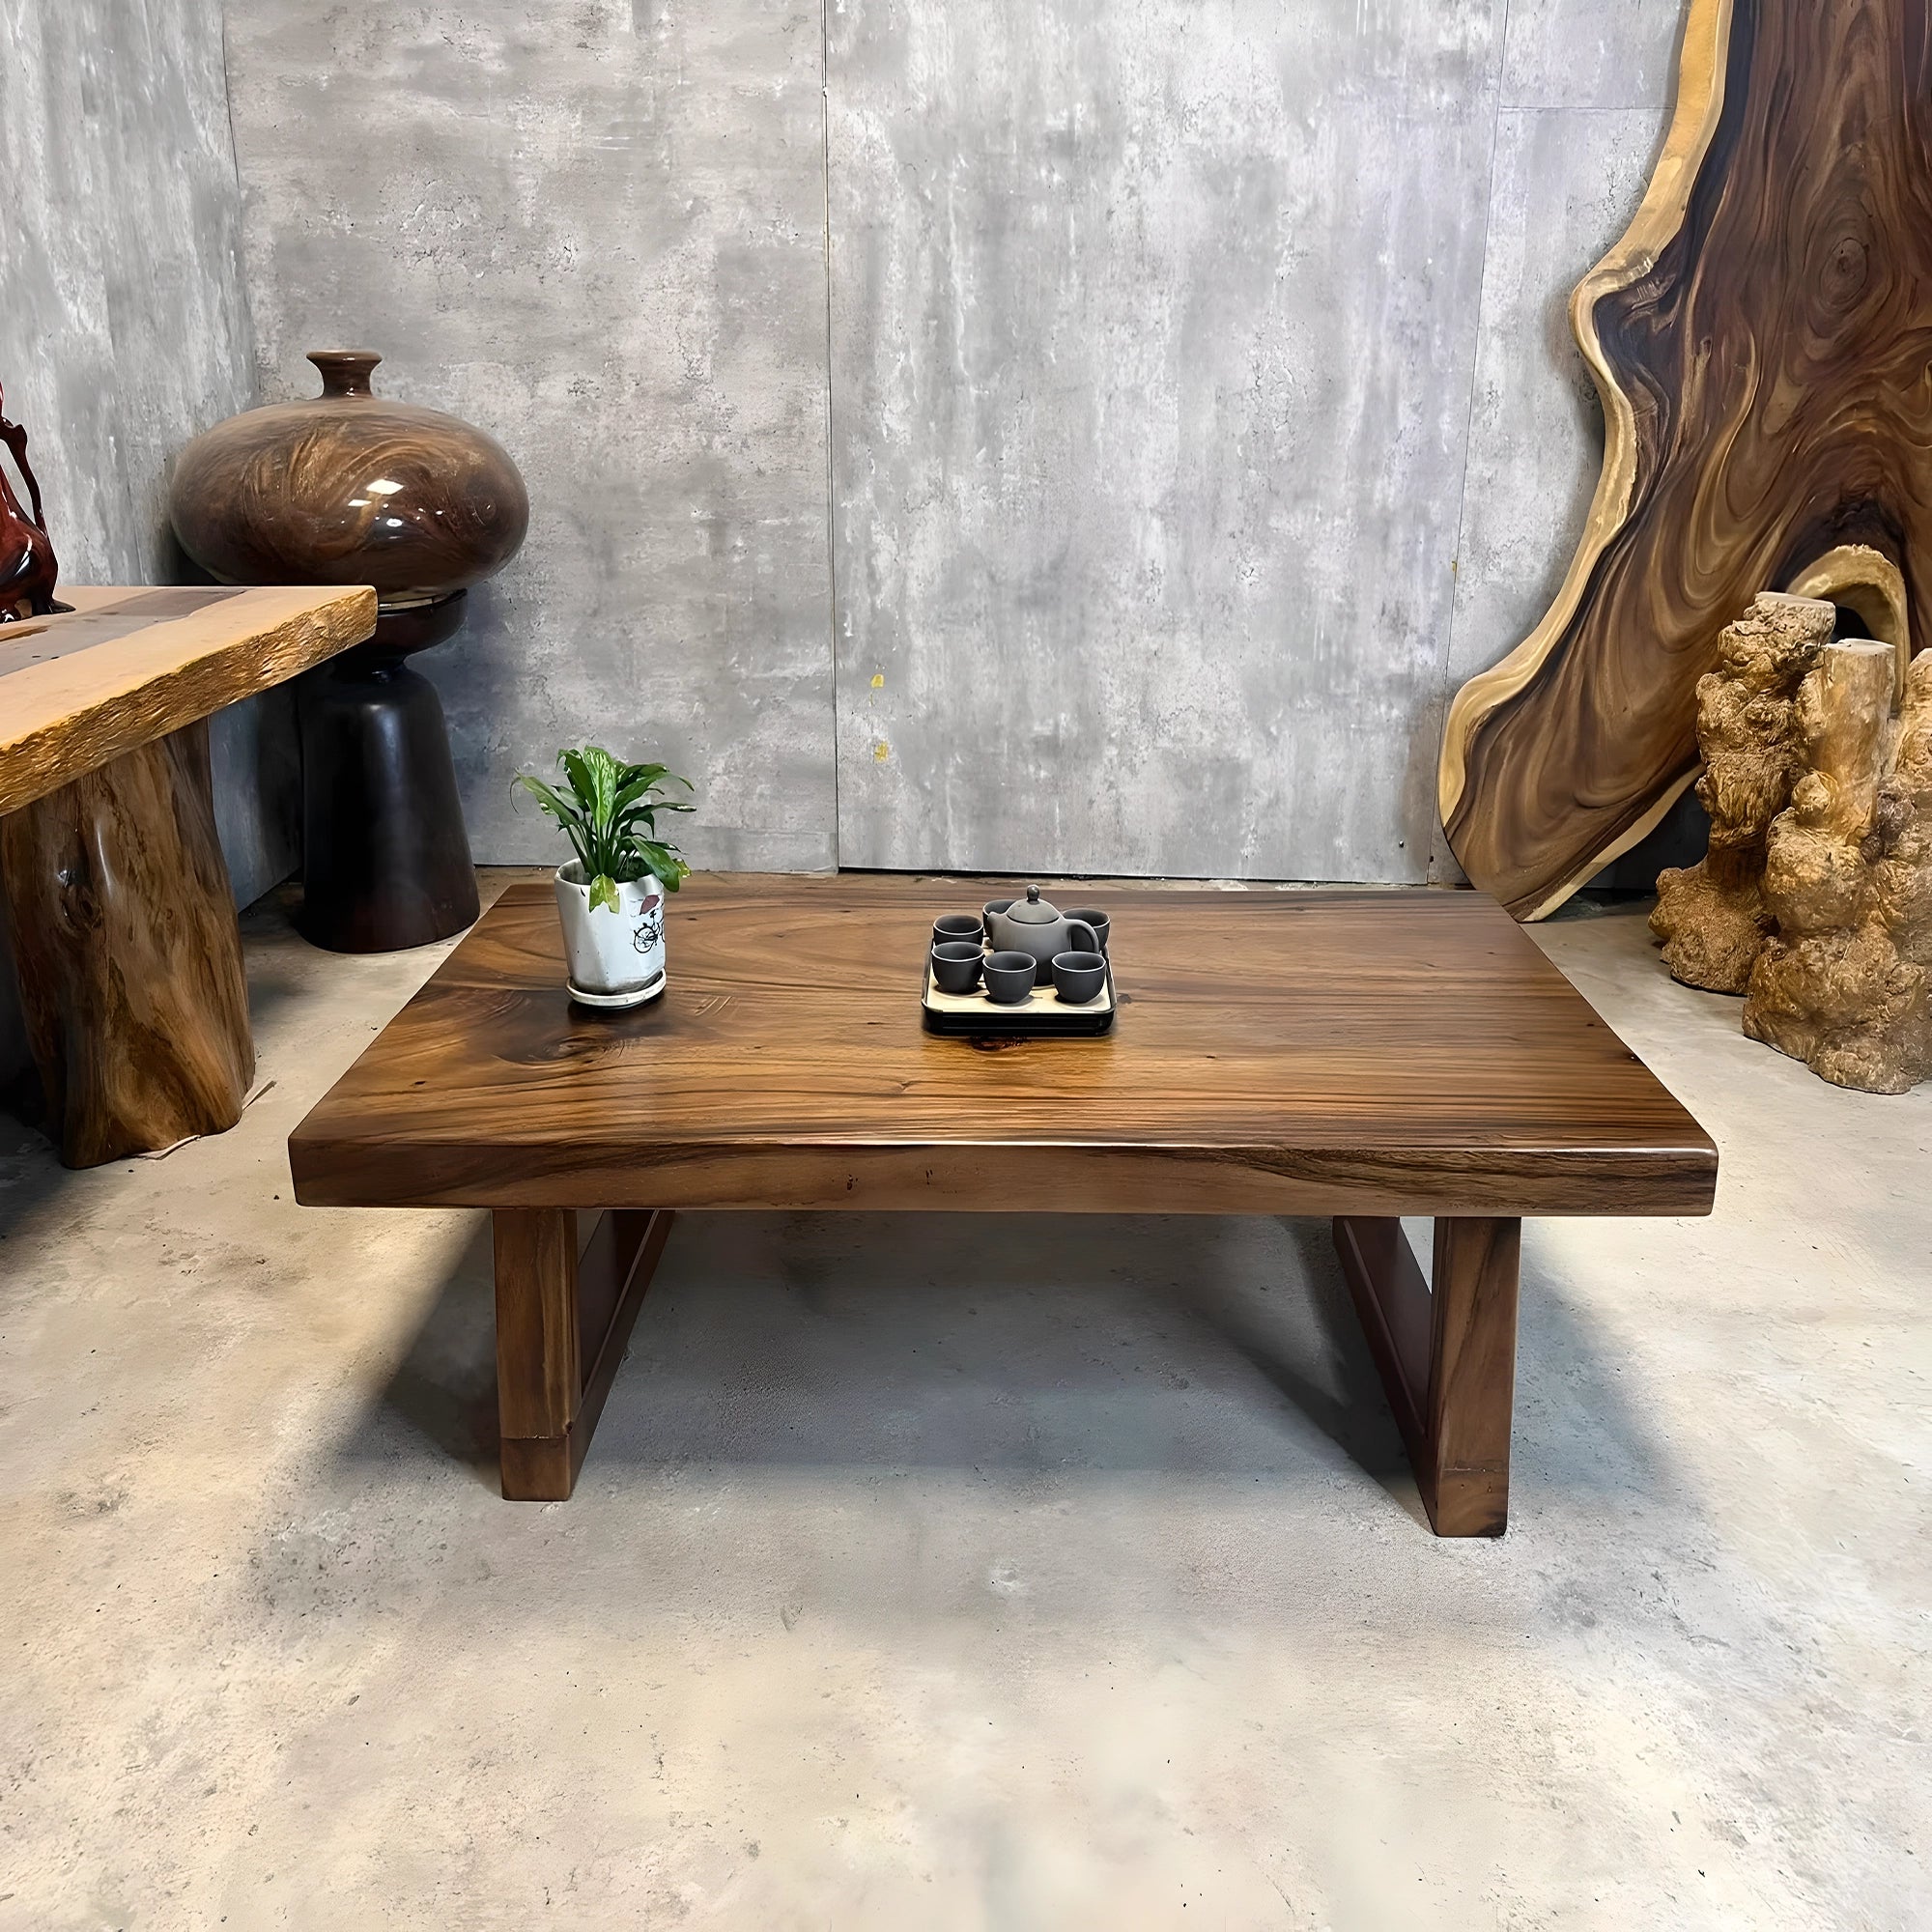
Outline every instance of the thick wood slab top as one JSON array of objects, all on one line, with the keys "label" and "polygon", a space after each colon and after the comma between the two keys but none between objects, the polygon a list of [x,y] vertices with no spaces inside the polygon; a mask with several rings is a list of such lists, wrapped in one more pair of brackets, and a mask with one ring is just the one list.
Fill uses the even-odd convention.
[{"label": "thick wood slab top", "polygon": [[1121,1016],[1109,1036],[988,1046],[923,1033],[917,999],[932,918],[992,896],[994,887],[867,876],[696,876],[669,903],[668,993],[630,1014],[589,1014],[567,1001],[554,898],[548,884],[513,886],[290,1138],[298,1199],[309,1204],[1529,1214],[1706,1213],[1713,1200],[1718,1155],[1711,1140],[1495,903],[1471,892],[1217,893],[1083,888],[1078,898],[1109,909]]},{"label": "thick wood slab top", "polygon": [[130,751],[276,684],[371,636],[376,622],[376,595],[370,587],[301,588],[202,586],[61,587],[60,597],[74,606],[73,612],[0,626],[0,815],[15,810]]}]

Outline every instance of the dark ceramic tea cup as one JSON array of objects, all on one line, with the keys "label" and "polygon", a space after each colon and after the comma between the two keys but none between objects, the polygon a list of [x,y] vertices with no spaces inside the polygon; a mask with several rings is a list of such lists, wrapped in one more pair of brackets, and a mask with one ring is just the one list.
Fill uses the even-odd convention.
[{"label": "dark ceramic tea cup", "polygon": [[992,929],[992,921],[995,915],[1009,910],[1015,902],[1012,898],[1003,898],[985,902],[982,909],[984,928],[989,936]]},{"label": "dark ceramic tea cup", "polygon": [[994,952],[985,956],[982,969],[988,997],[994,1004],[1010,1005],[1022,1003],[1029,997],[1035,983],[1037,963],[1030,953],[1012,951]]},{"label": "dark ceramic tea cup", "polygon": [[1092,929],[1096,939],[1099,952],[1103,954],[1108,952],[1109,918],[1105,912],[1094,908],[1068,910],[1064,915],[1068,921],[1084,923]]},{"label": "dark ceramic tea cup", "polygon": [[1103,989],[1106,978],[1106,960],[1102,953],[1083,951],[1069,951],[1056,955],[1051,962],[1052,979],[1058,996],[1063,1003],[1085,1004],[1097,997]]},{"label": "dark ceramic tea cup", "polygon": [[931,967],[934,982],[943,991],[954,994],[970,993],[978,982],[981,971],[982,952],[978,940],[948,939],[935,944],[931,952]]},{"label": "dark ceramic tea cup", "polygon": [[952,914],[941,917],[933,923],[932,935],[934,946],[950,942],[972,941],[977,945],[981,938],[982,925],[979,915]]}]

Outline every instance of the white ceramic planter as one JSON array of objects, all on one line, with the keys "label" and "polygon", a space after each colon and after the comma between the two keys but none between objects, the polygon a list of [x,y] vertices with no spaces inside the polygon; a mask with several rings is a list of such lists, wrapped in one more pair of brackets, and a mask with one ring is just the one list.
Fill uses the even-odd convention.
[{"label": "white ceramic planter", "polygon": [[557,870],[554,881],[572,991],[599,1004],[633,1005],[657,996],[665,985],[664,886],[655,875],[617,885],[618,909],[592,905],[581,865],[574,860]]}]

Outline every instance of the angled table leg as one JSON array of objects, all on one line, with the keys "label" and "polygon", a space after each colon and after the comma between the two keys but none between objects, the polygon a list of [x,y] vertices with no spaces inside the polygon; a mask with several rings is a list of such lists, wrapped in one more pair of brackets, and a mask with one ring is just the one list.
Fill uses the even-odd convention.
[{"label": "angled table leg", "polygon": [[1520,1221],[1515,1218],[1436,1218],[1432,1283],[1425,1282],[1397,1219],[1345,1215],[1334,1220],[1334,1236],[1355,1305],[1418,1480],[1422,1500],[1438,1536],[1499,1536],[1506,1526],[1517,1320]]},{"label": "angled table leg", "polygon": [[497,1209],[493,1213],[501,1488],[506,1499],[563,1500],[569,1497],[673,1219],[668,1210],[614,1210],[603,1214],[580,1257],[574,1209]]}]

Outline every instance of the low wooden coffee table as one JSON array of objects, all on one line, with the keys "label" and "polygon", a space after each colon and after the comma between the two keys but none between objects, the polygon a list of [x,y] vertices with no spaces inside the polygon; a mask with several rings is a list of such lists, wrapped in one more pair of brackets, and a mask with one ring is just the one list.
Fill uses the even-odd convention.
[{"label": "low wooden coffee table", "polygon": [[[1121,1015],[1109,1036],[1004,1044],[934,1037],[922,1031],[917,991],[932,917],[983,899],[992,889],[874,877],[696,876],[670,904],[668,994],[633,1014],[589,1013],[568,1003],[556,913],[548,884],[513,886],[290,1138],[297,1199],[310,1205],[487,1207],[494,1216],[502,1489],[509,1498],[568,1498],[675,1208],[1328,1214],[1360,1317],[1438,1534],[1495,1535],[1505,1524],[1521,1215],[1689,1215],[1710,1211],[1719,1163],[1714,1143],[1494,903],[1473,893],[1081,891],[1109,907]],[[1434,1265],[1427,1283],[1395,1217],[1435,1216]],[[608,1209],[580,1256],[575,1210]]]}]

